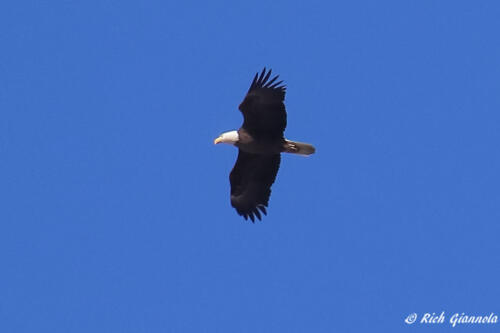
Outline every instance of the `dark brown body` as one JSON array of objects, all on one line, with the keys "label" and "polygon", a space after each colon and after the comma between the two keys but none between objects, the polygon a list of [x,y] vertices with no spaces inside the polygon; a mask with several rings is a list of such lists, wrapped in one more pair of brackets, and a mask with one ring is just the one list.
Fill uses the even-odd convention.
[{"label": "dark brown body", "polygon": [[260,137],[256,139],[247,133],[244,129],[241,128],[238,130],[239,140],[235,145],[240,149],[246,152],[254,154],[262,154],[267,155],[278,154],[282,152],[286,151],[286,140],[283,138],[273,139],[275,138]]}]

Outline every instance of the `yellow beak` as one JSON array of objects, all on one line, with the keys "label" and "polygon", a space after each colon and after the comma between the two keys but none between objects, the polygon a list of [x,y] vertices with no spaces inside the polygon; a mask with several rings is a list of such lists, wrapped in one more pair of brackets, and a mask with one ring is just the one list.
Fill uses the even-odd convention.
[{"label": "yellow beak", "polygon": [[222,138],[220,137],[219,137],[214,140],[214,144],[218,144],[218,143],[222,142]]}]

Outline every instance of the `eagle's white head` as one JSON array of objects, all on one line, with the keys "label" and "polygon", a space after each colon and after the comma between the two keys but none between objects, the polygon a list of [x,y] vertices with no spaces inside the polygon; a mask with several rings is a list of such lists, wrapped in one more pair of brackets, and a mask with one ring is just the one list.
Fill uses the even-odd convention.
[{"label": "eagle's white head", "polygon": [[235,130],[227,132],[226,132],[222,134],[217,138],[214,140],[214,144],[223,143],[235,145],[239,140],[239,136],[237,131]]}]

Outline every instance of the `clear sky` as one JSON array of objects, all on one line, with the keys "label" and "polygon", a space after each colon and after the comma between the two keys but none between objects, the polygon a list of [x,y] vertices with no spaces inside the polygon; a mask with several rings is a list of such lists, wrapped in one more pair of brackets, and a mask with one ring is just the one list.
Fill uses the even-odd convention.
[{"label": "clear sky", "polygon": [[[437,312],[500,315],[500,174],[500,4],[496,1],[108,1],[2,1],[0,14],[0,332],[395,332],[451,329],[445,325],[437,327],[407,326],[403,320],[411,313]],[[243,220],[230,206],[228,176],[238,153],[234,147],[212,144],[215,136],[240,126],[243,118],[237,109],[256,71],[269,66],[287,83],[288,138],[314,143],[318,152],[309,158],[285,155],[271,197],[268,216],[255,225]],[[454,331],[498,331],[499,325],[467,326]]]}]

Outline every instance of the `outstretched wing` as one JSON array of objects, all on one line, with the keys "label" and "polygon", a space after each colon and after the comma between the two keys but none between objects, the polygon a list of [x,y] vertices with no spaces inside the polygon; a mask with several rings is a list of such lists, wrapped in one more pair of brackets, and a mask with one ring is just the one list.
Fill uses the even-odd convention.
[{"label": "outstretched wing", "polygon": [[235,208],[239,215],[242,215],[246,219],[250,218],[254,223],[255,215],[260,221],[261,217],[261,212],[265,215],[267,214],[266,210],[271,192],[271,187],[276,177],[280,164],[280,154],[268,155],[247,153],[240,149],[236,163],[230,174],[231,194],[231,205]]},{"label": "outstretched wing", "polygon": [[248,132],[255,137],[278,138],[282,138],[286,125],[286,119],[287,117],[284,103],[285,91],[286,87],[282,85],[282,81],[275,82],[279,76],[269,79],[271,75],[271,69],[266,73],[265,67],[260,74],[258,72],[255,76],[247,94],[239,107],[244,117],[244,122],[242,126]]}]

